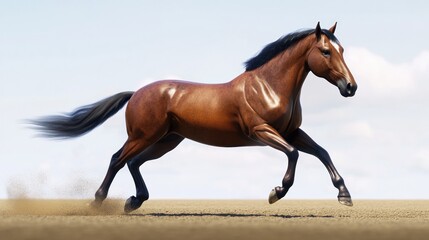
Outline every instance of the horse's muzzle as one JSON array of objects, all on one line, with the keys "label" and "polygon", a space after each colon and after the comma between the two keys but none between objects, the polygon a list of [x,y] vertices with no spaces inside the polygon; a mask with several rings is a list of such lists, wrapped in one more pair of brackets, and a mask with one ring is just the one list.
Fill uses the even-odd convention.
[{"label": "horse's muzzle", "polygon": [[357,89],[357,84],[355,83],[353,83],[345,79],[340,79],[342,80],[337,81],[337,85],[342,96],[347,97],[349,97],[354,96]]}]

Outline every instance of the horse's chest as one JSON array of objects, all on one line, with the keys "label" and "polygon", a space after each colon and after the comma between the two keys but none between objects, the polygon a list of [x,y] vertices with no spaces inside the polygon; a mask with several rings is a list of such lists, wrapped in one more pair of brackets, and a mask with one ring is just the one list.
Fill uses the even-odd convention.
[{"label": "horse's chest", "polygon": [[292,101],[282,106],[272,110],[266,113],[265,117],[264,117],[268,124],[275,128],[278,132],[282,133],[286,133],[294,130],[300,126],[301,122],[301,109],[298,103]]},{"label": "horse's chest", "polygon": [[266,123],[275,128],[278,132],[286,134],[294,130],[300,126],[301,122],[301,108],[299,102],[291,101],[286,102],[281,102],[277,105],[272,105],[265,103],[260,103],[259,107],[254,107],[252,110],[256,113],[255,118],[260,120],[253,123],[254,124],[259,124]]},{"label": "horse's chest", "polygon": [[280,94],[272,89],[266,82],[256,79],[252,82],[247,82],[245,89],[245,94],[247,106],[249,111],[244,118],[247,120],[248,125],[252,126],[265,123],[270,125],[280,132],[288,132],[297,128],[301,122],[301,114],[299,102],[299,97],[294,95],[288,96],[284,94]]},{"label": "horse's chest", "polygon": [[280,105],[263,108],[259,113],[260,116],[268,123],[273,124],[277,122],[285,122],[290,120],[293,116],[292,104],[278,104]]}]

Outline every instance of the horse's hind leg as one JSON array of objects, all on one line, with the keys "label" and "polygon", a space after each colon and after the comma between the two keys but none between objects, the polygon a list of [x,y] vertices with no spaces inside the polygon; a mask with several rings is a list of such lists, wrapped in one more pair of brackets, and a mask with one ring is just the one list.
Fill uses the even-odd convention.
[{"label": "horse's hind leg", "polygon": [[136,196],[132,196],[127,199],[123,210],[127,213],[137,209],[149,198],[149,193],[139,169],[142,164],[147,161],[159,158],[176,147],[184,138],[178,135],[168,135],[146,149],[141,153],[137,156],[131,159],[127,164],[136,186]]},{"label": "horse's hind leg", "polygon": [[119,169],[115,172],[112,168],[112,166],[116,165],[123,150],[123,146],[122,148],[112,155],[108,171],[103,182],[95,194],[95,200],[90,204],[94,207],[97,207],[101,205],[102,201],[107,197],[108,191],[109,188],[116,174],[116,173]]},{"label": "horse's hind leg", "polygon": [[113,180],[117,173],[125,164],[128,160],[135,156],[146,148],[151,145],[151,142],[146,141],[143,139],[138,139],[132,140],[128,139],[127,141],[121,149],[113,155],[107,172],[105,177],[101,185],[95,194],[95,199],[91,205],[95,207],[100,206],[103,200],[107,197],[108,191]]}]

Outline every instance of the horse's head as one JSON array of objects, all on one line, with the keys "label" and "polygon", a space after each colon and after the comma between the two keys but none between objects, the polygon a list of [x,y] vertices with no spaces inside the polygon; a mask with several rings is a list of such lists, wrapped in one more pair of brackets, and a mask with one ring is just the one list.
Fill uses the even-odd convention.
[{"label": "horse's head", "polygon": [[307,58],[307,63],[309,68],[316,76],[324,78],[334,85],[338,87],[342,96],[347,97],[353,96],[358,88],[353,76],[344,61],[343,54],[344,50],[334,35],[336,24],[328,30],[321,29],[318,22],[315,32],[316,40],[309,52]]}]

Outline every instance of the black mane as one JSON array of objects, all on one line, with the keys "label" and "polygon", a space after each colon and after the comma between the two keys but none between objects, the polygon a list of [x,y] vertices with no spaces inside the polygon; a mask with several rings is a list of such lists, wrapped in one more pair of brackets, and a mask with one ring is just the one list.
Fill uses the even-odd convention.
[{"label": "black mane", "polygon": [[[316,29],[309,29],[305,30],[302,30],[290,33],[267,45],[254,57],[248,60],[244,63],[246,71],[250,71],[260,67],[275,57],[280,53],[292,46],[304,38],[314,33]],[[328,37],[331,40],[339,44],[340,44],[337,38],[328,30],[322,28],[322,33]]]}]

